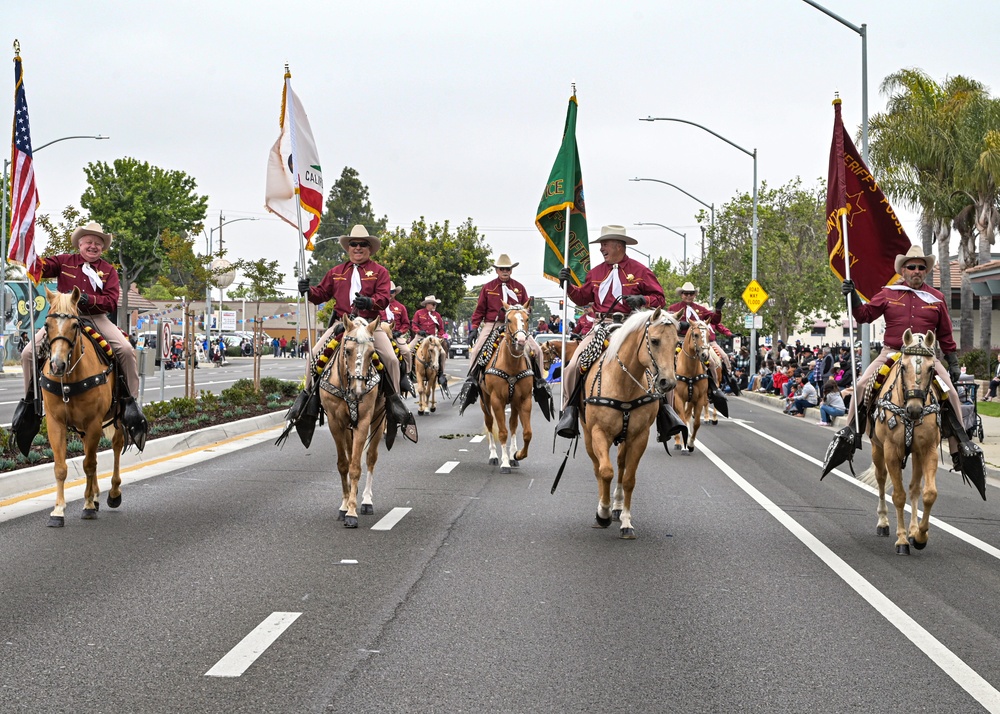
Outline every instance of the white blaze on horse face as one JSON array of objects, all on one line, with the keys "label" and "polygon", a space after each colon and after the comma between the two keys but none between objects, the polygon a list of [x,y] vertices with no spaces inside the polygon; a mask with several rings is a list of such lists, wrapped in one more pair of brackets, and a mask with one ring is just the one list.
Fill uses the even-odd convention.
[{"label": "white blaze on horse face", "polygon": [[523,348],[527,335],[525,314],[519,310],[513,313],[516,329],[515,328],[516,342],[519,348]]}]

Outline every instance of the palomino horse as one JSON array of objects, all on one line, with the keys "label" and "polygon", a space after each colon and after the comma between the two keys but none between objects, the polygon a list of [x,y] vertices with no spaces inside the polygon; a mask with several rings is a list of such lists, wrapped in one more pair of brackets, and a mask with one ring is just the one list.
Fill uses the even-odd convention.
[{"label": "palomino horse", "polygon": [[370,323],[361,318],[352,321],[346,314],[343,318],[345,330],[320,383],[320,401],[328,419],[328,425],[337,449],[337,467],[341,477],[343,496],[338,518],[348,528],[358,528],[357,500],[362,456],[367,451],[367,475],[360,512],[366,515],[373,514],[372,486],[374,470],[378,457],[379,442],[385,427],[385,400],[378,387],[381,379],[388,379],[375,352],[373,335],[379,324],[379,318]]},{"label": "palomino horse", "polygon": [[701,424],[703,412],[710,403],[708,398],[709,382],[709,365],[711,351],[706,323],[699,321],[692,321],[676,356],[675,362],[677,385],[674,391],[674,409],[688,425],[689,436],[685,445],[680,434],[675,436],[675,450],[680,450],[684,445],[689,452],[694,451],[696,436]]},{"label": "palomino horse", "polygon": [[[526,347],[529,314],[527,309],[519,305],[509,305],[504,301],[505,317],[505,327],[489,359],[481,381],[481,406],[489,441],[490,455],[489,463],[494,466],[499,462],[502,473],[511,473],[511,466],[517,466],[519,461],[526,458],[532,435],[530,419],[532,406],[533,371]],[[522,449],[516,452],[516,431],[520,420],[524,444]],[[505,410],[510,405],[509,429],[506,421]],[[500,458],[496,457],[498,443],[500,448]]]},{"label": "palomino horse", "polygon": [[[940,440],[938,417],[940,405],[934,396],[932,385],[935,375],[935,334],[915,335],[908,329],[904,332],[901,356],[889,372],[875,402],[872,438],[872,460],[879,492],[877,536],[889,536],[889,528],[885,495],[886,474],[891,478],[893,490],[892,498],[896,511],[896,554],[910,555],[910,545],[920,551],[927,545],[931,510],[936,498],[937,446]],[[902,471],[909,456],[913,459],[909,495],[911,510],[909,534],[904,525],[904,510],[907,498],[902,479]],[[922,517],[918,519],[918,509],[922,500]]]},{"label": "palomino horse", "polygon": [[[543,361],[542,369],[547,373],[554,362],[561,360],[562,354],[562,341],[561,340],[552,340],[544,342],[541,346]],[[567,340],[566,345],[566,363],[569,363],[580,343],[578,340]]]},{"label": "palomino horse", "polygon": [[[663,309],[635,312],[612,336],[607,350],[585,373],[586,412],[583,420],[586,449],[593,463],[600,491],[595,527],[608,528],[614,514],[621,519],[620,538],[633,539],[637,536],[631,520],[631,498],[635,483],[638,464],[647,446],[651,426],[656,419],[660,402],[676,384],[674,359],[678,336],[678,320]],[[611,482],[615,473],[609,454],[612,444],[617,444],[618,484],[611,505]]]},{"label": "palomino horse", "polygon": [[[41,353],[48,353],[40,379],[47,422],[48,439],[53,452],[56,487],[56,505],[49,518],[48,526],[59,527],[64,526],[67,430],[71,428],[80,433],[84,448],[83,468],[86,477],[85,498],[82,518],[96,519],[99,506],[98,499],[100,492],[97,477],[97,453],[105,424],[115,419],[116,405],[113,398],[113,387],[118,367],[113,359],[107,364],[94,348],[94,344],[85,333],[77,308],[80,292],[76,287],[72,293],[53,293],[46,288],[50,309],[45,321],[45,337]],[[120,456],[125,444],[125,430],[121,424],[115,422],[112,444],[114,458],[111,485],[106,504],[115,509],[121,504]]]},{"label": "palomino horse", "polygon": [[417,379],[416,387],[419,401],[418,406],[418,415],[436,411],[436,391],[439,373],[439,359],[443,349],[442,340],[435,336],[428,336],[422,340],[414,355],[414,367]]}]

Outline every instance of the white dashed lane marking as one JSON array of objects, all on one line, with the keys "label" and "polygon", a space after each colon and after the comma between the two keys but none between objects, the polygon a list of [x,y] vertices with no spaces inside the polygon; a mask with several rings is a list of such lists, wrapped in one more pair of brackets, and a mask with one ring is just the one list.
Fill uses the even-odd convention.
[{"label": "white dashed lane marking", "polygon": [[451,472],[460,462],[456,461],[448,461],[443,464],[435,473],[440,474],[446,474]]},{"label": "white dashed lane marking", "polygon": [[302,613],[292,612],[274,612],[252,631],[205,674],[205,676],[228,677],[240,677],[266,650]]},{"label": "white dashed lane marking", "polygon": [[370,530],[378,530],[387,531],[391,529],[412,509],[408,507],[395,507],[381,519],[372,526]]}]

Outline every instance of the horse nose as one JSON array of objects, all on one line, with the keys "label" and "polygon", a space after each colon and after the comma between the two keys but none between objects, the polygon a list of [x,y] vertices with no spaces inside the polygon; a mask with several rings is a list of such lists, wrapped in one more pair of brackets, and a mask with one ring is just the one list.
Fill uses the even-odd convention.
[{"label": "horse nose", "polygon": [[66,366],[66,361],[60,358],[54,358],[49,361],[50,370],[54,376],[60,376],[64,373]]},{"label": "horse nose", "polygon": [[912,402],[907,405],[906,410],[908,417],[913,420],[916,420],[920,418],[922,414],[923,407],[922,403],[912,403]]},{"label": "horse nose", "polygon": [[662,394],[674,388],[676,384],[676,377],[660,377],[657,382],[658,389]]}]

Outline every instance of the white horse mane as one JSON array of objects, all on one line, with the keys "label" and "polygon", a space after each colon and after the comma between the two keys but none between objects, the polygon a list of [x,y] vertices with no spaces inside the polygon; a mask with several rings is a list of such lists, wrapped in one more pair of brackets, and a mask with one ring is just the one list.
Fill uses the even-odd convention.
[{"label": "white horse mane", "polygon": [[[647,310],[635,312],[624,322],[621,328],[614,332],[610,340],[607,352],[611,354],[617,354],[626,338],[634,332],[645,327],[646,323],[651,317],[654,312]],[[654,324],[679,326],[678,321],[666,309],[661,309],[659,319]]]}]

